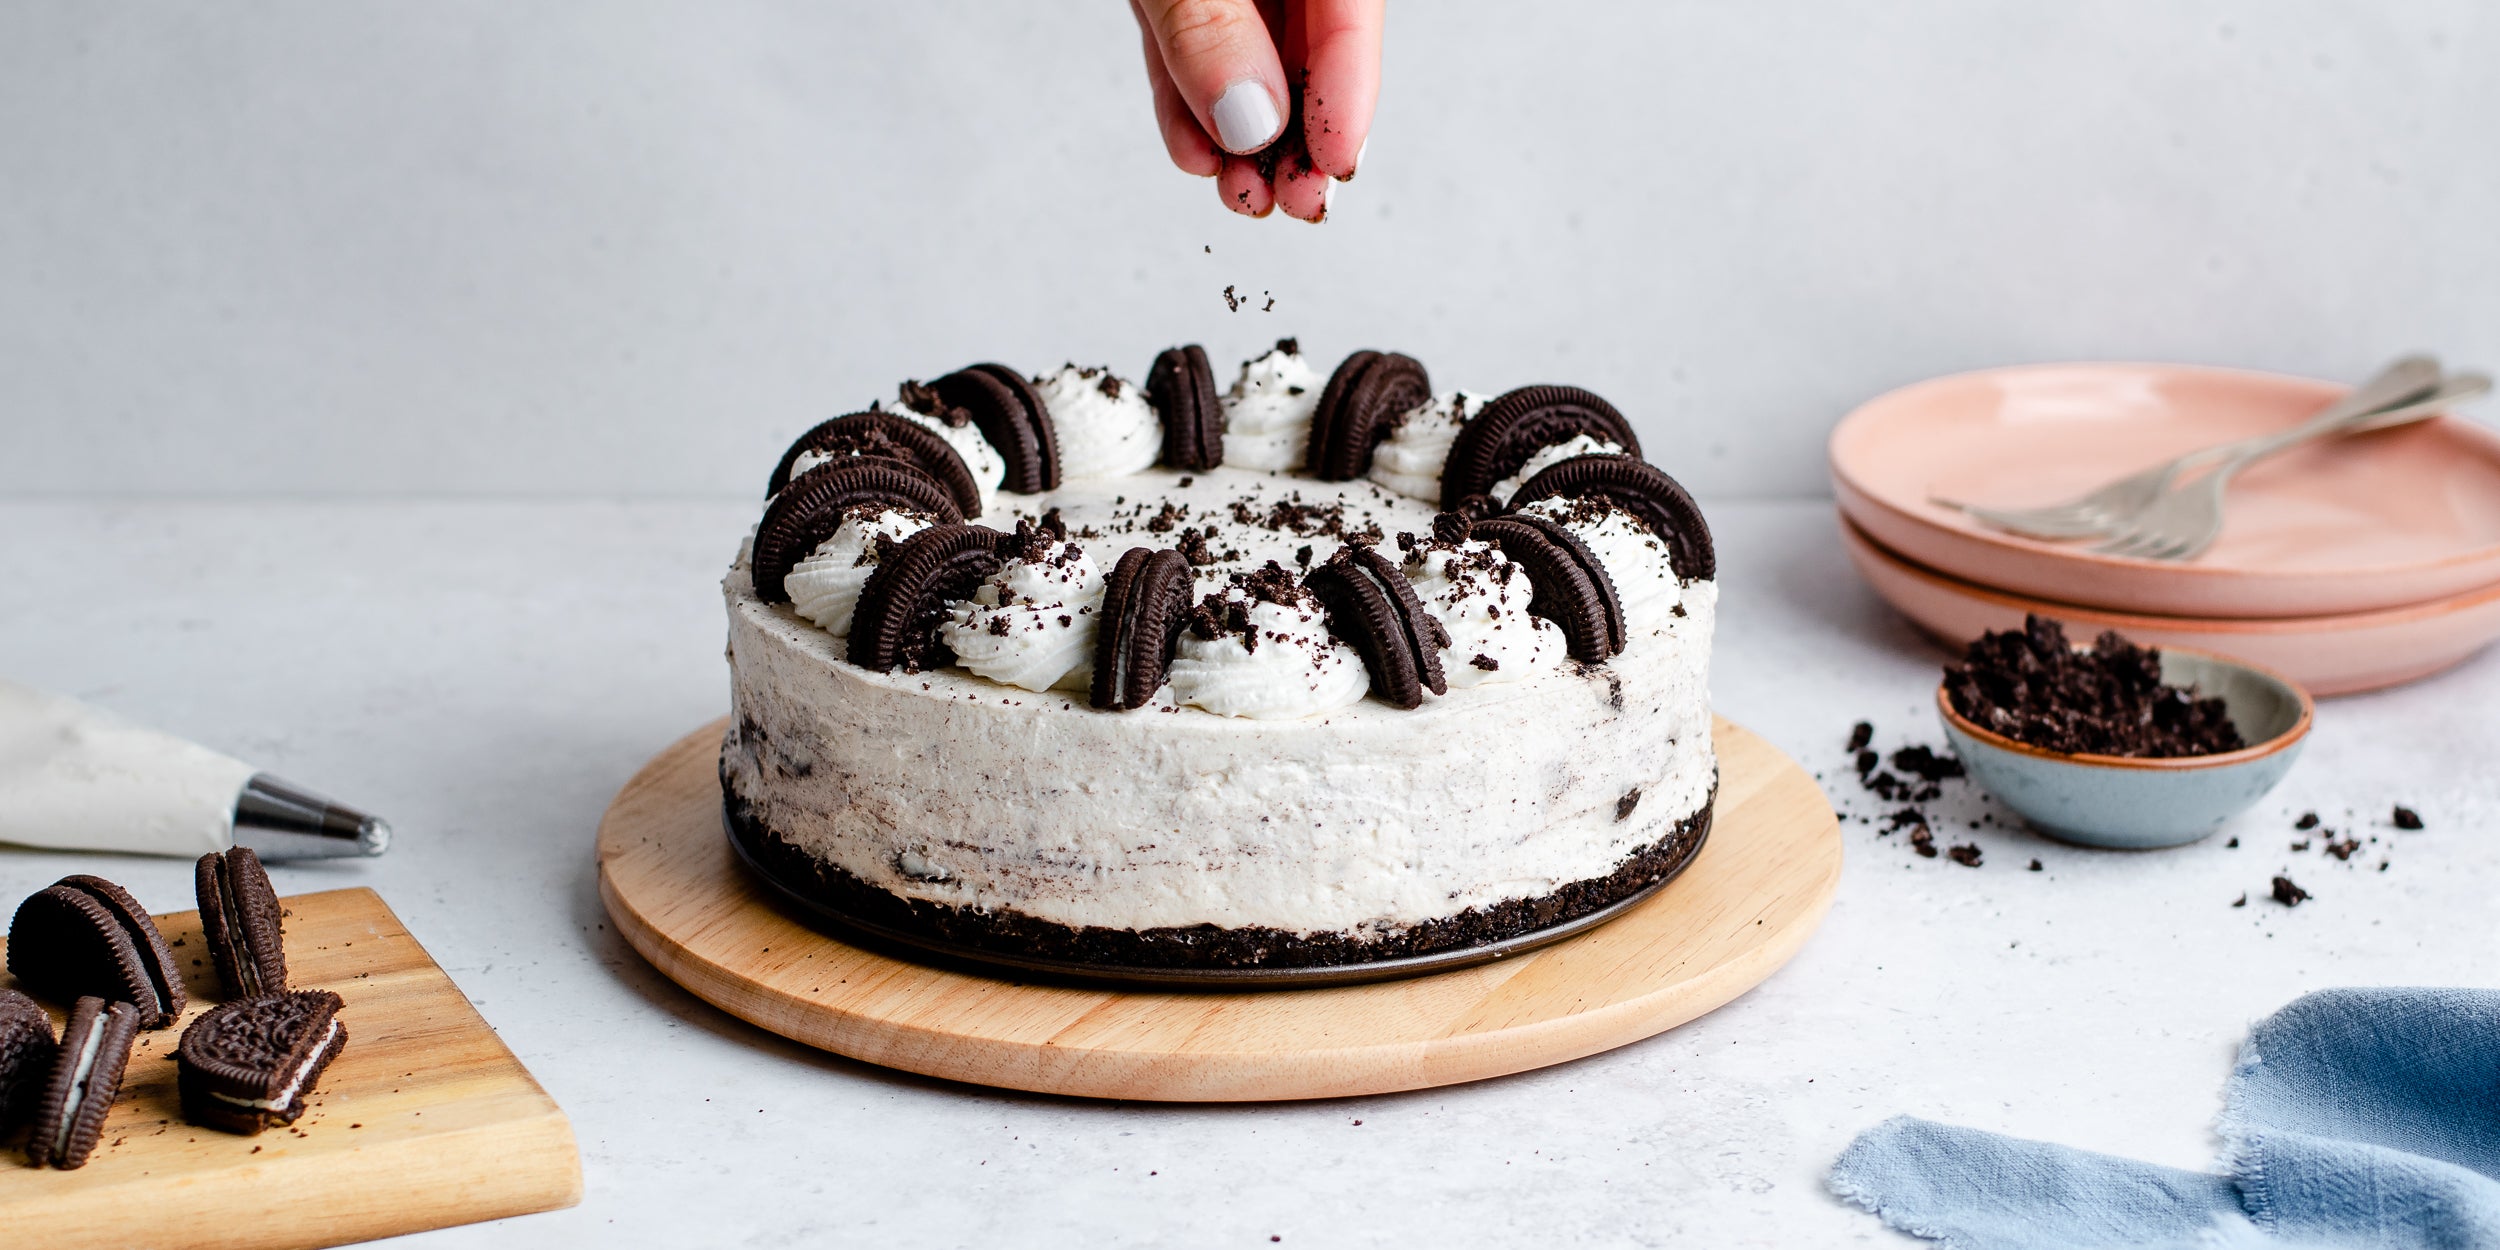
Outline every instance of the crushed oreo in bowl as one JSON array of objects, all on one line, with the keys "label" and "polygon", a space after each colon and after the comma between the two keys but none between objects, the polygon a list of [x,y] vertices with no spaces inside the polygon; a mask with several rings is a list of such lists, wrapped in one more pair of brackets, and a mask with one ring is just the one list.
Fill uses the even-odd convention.
[{"label": "crushed oreo in bowl", "polygon": [[2103,632],[2089,649],[2071,646],[2059,621],[2031,614],[2022,631],[1989,632],[1970,644],[1963,662],[1946,668],[1945,689],[1954,711],[1973,723],[2015,741],[2059,753],[2146,758],[2172,758],[2225,753],[2247,747],[2219,698],[2198,698],[2194,690],[2166,685],[2160,677],[2160,651],[2137,646],[2113,631]]}]

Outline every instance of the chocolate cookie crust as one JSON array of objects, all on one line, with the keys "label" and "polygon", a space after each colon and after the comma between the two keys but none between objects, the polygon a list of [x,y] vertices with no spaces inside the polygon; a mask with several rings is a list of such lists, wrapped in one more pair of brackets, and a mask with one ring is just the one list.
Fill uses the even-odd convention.
[{"label": "chocolate cookie crust", "polygon": [[728,829],[774,882],[805,898],[867,924],[955,945],[1051,960],[1133,968],[1177,969],[1322,967],[1373,962],[1485,945],[1578,918],[1641,891],[1687,864],[1707,835],[1715,805],[1715,786],[1697,811],[1602,877],[1572,882],[1543,897],[1508,900],[1366,938],[1347,933],[1298,934],[1266,927],[1222,928],[1210,925],[1134,930],[1066,926],[1007,910],[983,911],[898,897],[796,849],[757,818],[723,771],[724,819]]}]

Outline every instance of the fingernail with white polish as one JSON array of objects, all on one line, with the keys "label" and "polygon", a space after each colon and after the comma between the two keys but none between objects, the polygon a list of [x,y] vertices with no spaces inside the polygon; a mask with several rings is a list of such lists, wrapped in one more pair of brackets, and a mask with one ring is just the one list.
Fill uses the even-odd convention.
[{"label": "fingernail with white polish", "polygon": [[1246,79],[1233,84],[1214,102],[1211,111],[1221,145],[1235,154],[1245,154],[1264,147],[1275,138],[1282,125],[1280,114],[1264,83],[1257,79]]},{"label": "fingernail with white polish", "polygon": [[1333,208],[1334,201],[1341,184],[1338,180],[1323,177],[1323,202],[1320,216],[1324,219]]}]

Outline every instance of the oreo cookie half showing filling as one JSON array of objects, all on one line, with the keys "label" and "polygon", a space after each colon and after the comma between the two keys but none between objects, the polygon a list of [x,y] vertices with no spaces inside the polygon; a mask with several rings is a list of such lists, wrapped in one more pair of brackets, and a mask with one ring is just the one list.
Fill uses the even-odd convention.
[{"label": "oreo cookie half showing filling", "polygon": [[1176,641],[1190,609],[1193,575],[1189,561],[1179,550],[1141,548],[1127,550],[1106,579],[1091,690],[1092,707],[1126,711],[1145,705],[1164,683]]},{"label": "oreo cookie half showing filling", "polygon": [[0,990],[0,1137],[34,1113],[37,1101],[53,1070],[57,1046],[48,1015],[33,1000],[17,990]]},{"label": "oreo cookie half showing filling", "polygon": [[810,429],[787,449],[772,476],[767,496],[779,494],[790,482],[793,469],[803,456],[815,455],[831,461],[881,460],[905,463],[946,488],[954,497],[963,516],[977,516],[981,513],[980,489],[968,466],[945,438],[914,421],[887,412],[871,410],[833,418]]},{"label": "oreo cookie half showing filling", "polygon": [[981,526],[952,523],[930,526],[881,551],[877,567],[861,589],[848,641],[847,659],[854,665],[885,673],[900,668],[915,672],[943,664],[953,657],[938,635],[950,601],[966,599],[999,568],[1018,545],[1015,536]]},{"label": "oreo cookie half showing filling", "polygon": [[1307,459],[1309,473],[1323,481],[1352,481],[1367,474],[1376,446],[1389,435],[1400,415],[1432,398],[1429,373],[1420,362],[1403,354],[1358,350],[1341,363],[1327,383],[1313,417]]},{"label": "oreo cookie half showing filling", "polygon": [[1545,498],[1600,499],[1618,506],[1641,520],[1667,547],[1677,576],[1686,582],[1715,578],[1715,552],[1710,530],[1696,502],[1670,475],[1634,455],[1597,454],[1574,457],[1549,466],[1521,486],[1510,502],[1514,509]]},{"label": "oreo cookie half showing filling", "polygon": [[1041,395],[1023,375],[1003,365],[983,362],[934,380],[930,386],[948,406],[966,410],[989,443],[999,452],[1006,465],[1005,489],[1027,495],[1057,488],[1061,481],[1055,429]]},{"label": "oreo cookie half showing filling", "polygon": [[770,502],[755,535],[751,565],[753,583],[759,598],[771,604],[791,601],[784,581],[793,567],[835,534],[852,508],[881,503],[891,510],[932,514],[947,523],[960,523],[964,517],[951,492],[913,466],[900,461],[851,459],[823,464],[799,476]]},{"label": "oreo cookie half showing filling", "polygon": [[1160,460],[1167,467],[1195,472],[1217,468],[1223,461],[1224,418],[1218,396],[1217,384],[1205,351],[1197,343],[1165,350],[1156,357],[1147,374],[1146,395],[1161,418],[1164,439]]},{"label": "oreo cookie half showing filling", "polygon": [[1368,545],[1352,544],[1340,548],[1303,580],[1326,608],[1329,629],[1360,652],[1370,673],[1372,695],[1400,710],[1420,707],[1423,693],[1447,694],[1447,684],[1440,653],[1449,646],[1449,636],[1439,621],[1426,611],[1399,567]]},{"label": "oreo cookie half showing filling", "polygon": [[183,1010],[187,999],[177,963],[151,916],[122,887],[96,876],[72,875],[24,900],[10,925],[8,970],[33,991],[61,1001],[89,995],[134,1006],[140,1029],[168,1027]]},{"label": "oreo cookie half showing filling", "polygon": [[1625,417],[1603,398],[1575,386],[1536,385],[1515,389],[1495,399],[1461,428],[1453,442],[1442,472],[1442,508],[1454,511],[1467,496],[1489,492],[1495,485],[1519,472],[1538,450],[1584,435],[1616,445],[1635,458],[1640,454],[1639,442]]},{"label": "oreo cookie half showing filling", "polygon": [[1560,625],[1573,658],[1589,664],[1602,663],[1624,649],[1626,638],[1621,606],[1610,575],[1585,544],[1564,525],[1538,516],[1502,516],[1473,523],[1463,535],[1496,544],[1507,558],[1525,568],[1534,591],[1529,610]]},{"label": "oreo cookie half showing filling", "polygon": [[344,1002],[330,991],[296,991],[225,1003],[203,1014],[186,1029],[177,1048],[178,1087],[185,1118],[196,1125],[247,1135],[298,1120],[321,1074],[344,1048],[348,1033],[337,1015]]},{"label": "oreo cookie half showing filling", "polygon": [[101,1137],[102,1127],[118,1095],[132,1046],[140,1026],[139,1012],[130,1005],[89,995],[78,998],[70,1013],[49,1079],[38,1102],[27,1144],[28,1157],[33,1166],[69,1170],[83,1166]]},{"label": "oreo cookie half showing filling", "polygon": [[238,846],[226,852],[203,855],[195,868],[195,888],[205,939],[227,999],[237,999],[287,991],[288,977],[282,934],[282,906],[255,851]]}]

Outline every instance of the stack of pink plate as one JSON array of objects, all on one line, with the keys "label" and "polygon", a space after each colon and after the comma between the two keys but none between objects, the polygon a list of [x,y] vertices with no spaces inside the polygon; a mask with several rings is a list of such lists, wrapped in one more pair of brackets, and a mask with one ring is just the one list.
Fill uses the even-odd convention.
[{"label": "stack of pink plate", "polygon": [[1926,631],[1955,646],[2035,612],[2063,619],[2079,637],[2113,628],[2139,641],[2216,651],[2274,669],[2325,695],[2381,688],[2447,669],[2500,636],[2500,435],[2456,415],[2304,447],[2251,467],[2232,483],[2223,535],[2199,560],[2170,563],[2093,554],[2090,542],[2042,542],[1993,530],[1934,500],[1939,497],[2007,508],[2059,503],[2113,478],[2199,447],[2291,425],[2315,413],[2348,389],[2323,381],[2234,370],[2147,364],[2071,364],[1999,368],[1926,381],[1876,398],[1844,418],[1829,441],[1830,463],[1847,551],[1876,591]]}]

